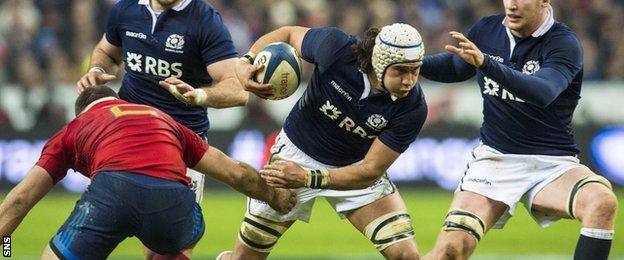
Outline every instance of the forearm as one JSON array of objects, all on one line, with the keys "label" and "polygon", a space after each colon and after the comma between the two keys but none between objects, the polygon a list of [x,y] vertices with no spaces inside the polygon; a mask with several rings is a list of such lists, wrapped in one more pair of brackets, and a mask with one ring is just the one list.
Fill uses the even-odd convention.
[{"label": "forearm", "polygon": [[27,205],[16,193],[17,192],[11,191],[5,199],[5,200],[0,206],[0,235],[4,236],[7,235],[11,235],[14,231],[17,228],[34,204]]},{"label": "forearm", "polygon": [[430,80],[448,83],[464,81],[475,75],[475,68],[461,59],[450,53],[440,53],[438,54],[426,56],[423,62],[423,65],[420,72],[422,76]]},{"label": "forearm", "polygon": [[571,83],[564,78],[561,74],[552,69],[546,68],[542,68],[534,75],[528,75],[486,58],[480,69],[484,75],[492,79],[502,86],[511,93],[519,97],[525,101],[540,107],[546,107],[556,99],[563,90]]},{"label": "forearm", "polygon": [[240,82],[235,77],[231,77],[223,80],[219,82],[212,86],[202,87],[202,89],[206,92],[207,96],[206,100],[203,106],[207,107],[218,108],[226,108],[231,107],[242,106],[246,105],[249,96],[248,92],[244,90]]},{"label": "forearm", "polygon": [[384,169],[377,169],[364,164],[359,165],[352,165],[329,170],[329,174],[330,178],[328,186],[329,189],[340,190],[346,190],[363,189],[371,186],[384,175],[385,171]]},{"label": "forearm", "polygon": [[275,196],[275,192],[274,188],[267,185],[260,175],[254,168],[247,164],[243,162],[238,162],[237,168],[233,172],[234,177],[229,185],[238,191],[244,194],[249,197],[260,200],[268,202]]}]

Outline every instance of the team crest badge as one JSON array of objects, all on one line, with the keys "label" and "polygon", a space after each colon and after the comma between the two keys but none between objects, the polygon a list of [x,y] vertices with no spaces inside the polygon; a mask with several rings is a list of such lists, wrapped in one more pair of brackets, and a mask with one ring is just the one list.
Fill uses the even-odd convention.
[{"label": "team crest badge", "polygon": [[382,130],[387,124],[387,120],[381,115],[377,114],[374,114],[368,117],[366,124],[367,126],[378,131]]},{"label": "team crest badge", "polygon": [[172,52],[181,53],[184,46],[185,41],[184,40],[184,36],[183,36],[176,34],[171,34],[167,39],[165,45],[165,50]]},{"label": "team crest badge", "polygon": [[531,61],[526,62],[522,70],[522,73],[532,75],[536,73],[540,68],[540,66],[539,62],[534,60],[529,60]]}]

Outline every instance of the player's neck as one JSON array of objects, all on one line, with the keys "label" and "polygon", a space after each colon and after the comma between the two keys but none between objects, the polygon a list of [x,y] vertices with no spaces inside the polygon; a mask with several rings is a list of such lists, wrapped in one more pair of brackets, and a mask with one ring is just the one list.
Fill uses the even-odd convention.
[{"label": "player's neck", "polygon": [[375,93],[384,92],[384,90],[381,85],[379,81],[375,75],[373,74],[366,74],[371,86],[371,93]]},{"label": "player's neck", "polygon": [[96,100],[92,102],[86,107],[85,108],[79,115],[84,113],[91,109],[94,106],[99,103],[106,101],[118,99],[114,97],[105,97]]},{"label": "player's neck", "polygon": [[156,0],[150,0],[150,5],[153,11],[154,10],[156,12],[161,12],[170,9],[179,3],[182,0],[179,0],[175,1],[170,4],[162,4],[160,3]]}]

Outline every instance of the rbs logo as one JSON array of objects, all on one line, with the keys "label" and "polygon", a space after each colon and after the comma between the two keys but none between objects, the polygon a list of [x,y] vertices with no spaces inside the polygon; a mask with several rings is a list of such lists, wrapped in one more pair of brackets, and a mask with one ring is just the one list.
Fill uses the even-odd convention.
[{"label": "rbs logo", "polygon": [[141,72],[158,76],[164,77],[168,77],[172,76],[177,77],[181,77],[183,73],[181,69],[182,63],[177,62],[172,64],[164,60],[154,58],[150,56],[146,56],[143,58],[144,55],[130,52],[127,52],[126,61],[130,70],[137,72]]}]

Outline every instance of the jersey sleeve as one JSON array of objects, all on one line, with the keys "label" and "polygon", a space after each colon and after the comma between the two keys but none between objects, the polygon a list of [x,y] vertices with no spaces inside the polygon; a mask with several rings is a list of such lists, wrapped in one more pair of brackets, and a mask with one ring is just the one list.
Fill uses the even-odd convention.
[{"label": "jersey sleeve", "polygon": [[107,22],[105,36],[107,41],[112,44],[116,46],[122,46],[121,35],[119,28],[119,19],[122,8],[124,1],[119,1],[114,5],[110,11]]},{"label": "jersey sleeve", "polygon": [[200,44],[202,60],[206,66],[219,61],[231,58],[237,57],[237,53],[235,48],[229,31],[223,22],[222,18],[219,13],[212,9],[212,13],[207,15],[202,21],[202,26],[198,27],[201,29],[199,43]]},{"label": "jersey sleeve", "polygon": [[347,34],[338,28],[332,27],[324,27],[322,28],[313,28],[309,30],[304,37],[301,48],[302,58],[308,62],[315,64],[320,71],[324,71],[330,67],[337,59],[341,55],[338,55],[342,49],[347,48],[354,43],[353,36]]},{"label": "jersey sleeve", "polygon": [[540,69],[533,75],[525,74],[493,61],[490,59],[485,59],[482,68],[483,74],[502,84],[512,93],[522,98],[529,103],[542,107],[546,107],[554,101],[571,83],[576,74],[582,70],[582,62],[583,58],[582,49],[579,42],[574,37],[567,35],[556,39],[545,49],[546,57]]},{"label": "jersey sleeve", "polygon": [[201,159],[210,146],[194,132],[186,127],[178,123],[176,123],[180,132],[181,140],[183,147],[183,158],[185,163],[187,167],[191,168],[195,166]]},{"label": "jersey sleeve", "polygon": [[405,105],[406,109],[393,118],[391,122],[386,129],[383,130],[379,136],[380,141],[393,150],[399,153],[403,153],[416,138],[420,131],[425,121],[427,114],[427,107],[425,99],[421,97],[417,105]]},{"label": "jersey sleeve", "polygon": [[73,147],[67,147],[66,138],[68,131],[68,127],[66,126],[58,132],[51,138],[45,144],[40,157],[36,164],[46,170],[47,172],[52,178],[55,184],[65,177],[68,170],[72,167],[73,163],[72,155]]}]

